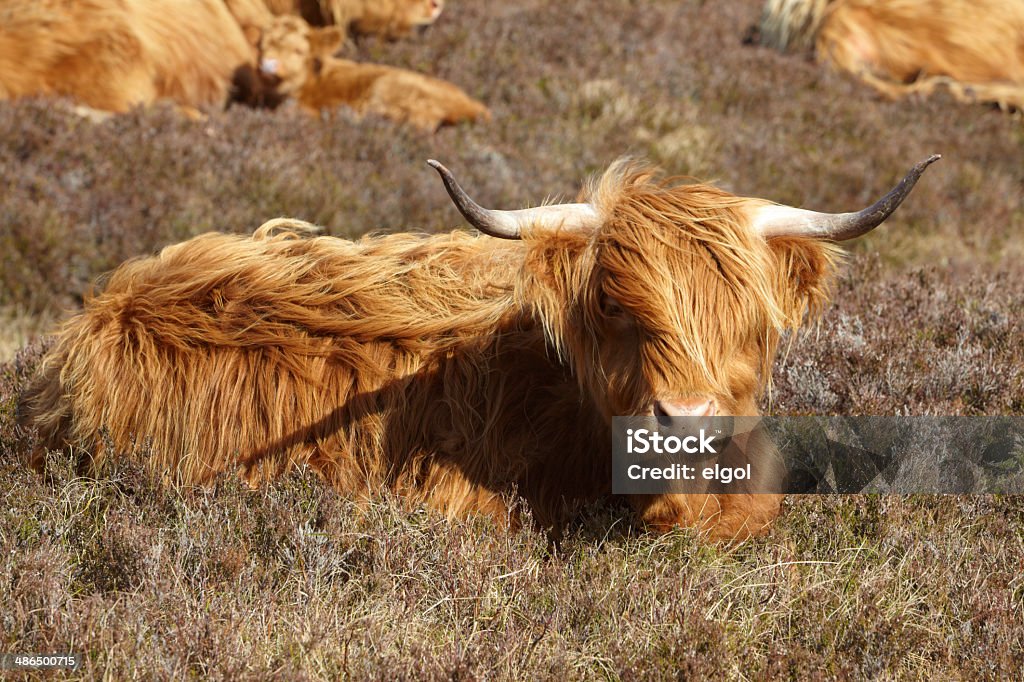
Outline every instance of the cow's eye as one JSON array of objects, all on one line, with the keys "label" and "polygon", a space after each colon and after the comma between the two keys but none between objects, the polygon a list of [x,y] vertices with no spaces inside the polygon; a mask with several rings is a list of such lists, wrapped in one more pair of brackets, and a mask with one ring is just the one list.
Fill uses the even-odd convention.
[{"label": "cow's eye", "polygon": [[601,301],[601,310],[603,315],[608,318],[621,318],[625,316],[625,312],[618,300],[611,296],[607,295],[603,295]]}]

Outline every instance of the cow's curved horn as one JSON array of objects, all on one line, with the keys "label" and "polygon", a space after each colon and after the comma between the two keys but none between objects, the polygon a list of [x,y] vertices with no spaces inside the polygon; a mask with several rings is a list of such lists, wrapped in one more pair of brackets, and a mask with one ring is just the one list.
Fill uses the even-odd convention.
[{"label": "cow's curved horn", "polygon": [[599,215],[592,205],[578,203],[554,205],[510,211],[485,209],[477,204],[459,185],[449,170],[436,160],[431,159],[426,162],[439,173],[448,193],[459,211],[472,226],[484,233],[495,237],[507,239],[521,239],[523,227],[532,226],[543,229],[590,229],[599,225]]},{"label": "cow's curved horn", "polygon": [[859,212],[833,214],[816,212],[782,205],[769,205],[757,209],[753,216],[752,222],[755,229],[766,238],[790,236],[801,236],[840,241],[849,240],[867,233],[887,219],[905,199],[927,167],[942,157],[936,154],[916,164],[902,180],[887,194],[871,206]]}]

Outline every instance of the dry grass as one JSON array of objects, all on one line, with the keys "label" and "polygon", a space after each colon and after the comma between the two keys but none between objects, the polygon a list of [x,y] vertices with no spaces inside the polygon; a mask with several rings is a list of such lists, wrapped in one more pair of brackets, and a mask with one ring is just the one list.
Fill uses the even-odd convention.
[{"label": "dry grass", "polygon": [[758,18],[759,1],[676,2],[452,0],[437,27],[411,42],[360,44],[357,56],[423,70],[454,81],[493,108],[494,122],[425,136],[381,121],[314,120],[288,109],[271,113],[232,109],[197,125],[158,107],[94,125],[49,102],[0,103],[0,338],[0,407],[0,651],[79,649],[88,655],[81,677],[238,678],[564,678],[763,677],[1001,679],[1024,669],[1024,501],[1013,497],[793,498],[770,536],[736,547],[710,546],[684,530],[663,537],[646,534],[618,507],[592,509],[555,548],[530,530],[507,535],[476,519],[451,523],[391,499],[359,509],[305,473],[254,492],[227,478],[211,489],[175,490],[150,479],[131,457],[97,480],[78,478],[59,455],[45,479],[21,467],[24,448],[13,428],[15,398],[42,352],[39,342],[13,352],[78,304],[92,280],[124,260],[209,229],[249,232],[269,217],[287,215],[317,222],[339,237],[372,230],[447,229],[460,222],[424,159],[439,158],[486,204],[512,208],[577,191],[581,179],[624,154],[649,157],[673,173],[713,178],[735,191],[825,210],[844,210],[869,203],[917,160],[937,151],[944,155],[889,224],[856,245],[835,302],[815,333],[799,338],[776,368],[772,407],[776,413],[908,414],[1021,414],[1024,410],[1024,239],[1024,126],[1018,118],[945,100],[888,102],[853,80],[770,50],[740,46],[743,31]]},{"label": "dry grass", "polygon": [[132,677],[279,678],[516,679],[557,676],[565,679],[677,677],[881,677],[996,678],[1020,669],[1024,505],[1020,499],[853,497],[791,499],[782,521],[768,537],[736,547],[711,546],[687,531],[651,537],[622,521],[618,509],[595,510],[556,548],[532,532],[505,533],[477,519],[449,523],[430,512],[410,512],[391,499],[360,509],[304,472],[256,492],[228,479],[211,489],[174,490],[148,478],[137,465],[122,463],[98,481],[73,476],[65,460],[55,459],[46,482],[8,460],[3,463],[0,577],[10,588],[1,646],[9,651],[75,649],[87,654],[83,676]]}]

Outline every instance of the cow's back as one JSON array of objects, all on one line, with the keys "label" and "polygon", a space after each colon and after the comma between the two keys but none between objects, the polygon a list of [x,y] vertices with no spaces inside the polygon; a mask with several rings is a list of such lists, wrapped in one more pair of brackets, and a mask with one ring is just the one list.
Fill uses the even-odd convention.
[{"label": "cow's back", "polygon": [[[511,301],[515,258],[506,245],[465,235],[376,237],[357,242],[274,233],[264,229],[253,238],[212,233],[165,249],[159,255],[128,262],[112,273],[100,292],[61,328],[41,371],[21,403],[22,425],[38,433],[37,466],[47,448],[79,447],[101,461],[113,450],[152,449],[150,463],[179,481],[203,482],[223,471],[240,469],[252,483],[272,478],[296,462],[310,461],[341,488],[363,490],[374,476],[380,485],[397,485],[394,458],[415,457],[416,428],[403,435],[392,429],[390,446],[383,445],[385,416],[408,422],[396,409],[412,400],[410,390],[421,391],[417,400],[428,404],[441,371],[455,371],[449,361],[460,349],[471,348]],[[303,224],[287,223],[301,232]]]}]

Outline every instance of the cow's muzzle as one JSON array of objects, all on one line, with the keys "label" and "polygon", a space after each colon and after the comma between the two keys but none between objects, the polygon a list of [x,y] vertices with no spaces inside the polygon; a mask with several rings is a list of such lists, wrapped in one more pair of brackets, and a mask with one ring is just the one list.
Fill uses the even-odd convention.
[{"label": "cow's muzzle", "polygon": [[652,402],[651,409],[653,416],[658,417],[712,417],[718,414],[718,408],[716,400],[700,397],[702,398],[685,398],[657,399]]}]

